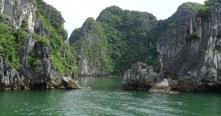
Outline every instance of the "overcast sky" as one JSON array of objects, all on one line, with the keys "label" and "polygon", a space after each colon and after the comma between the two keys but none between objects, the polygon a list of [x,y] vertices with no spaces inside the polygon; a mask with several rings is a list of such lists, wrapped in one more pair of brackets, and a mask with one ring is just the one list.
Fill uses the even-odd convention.
[{"label": "overcast sky", "polygon": [[61,12],[66,22],[65,24],[65,28],[68,32],[69,36],[75,28],[79,28],[88,17],[92,17],[96,19],[101,11],[107,7],[109,6],[116,5],[124,9],[132,10],[143,11],[151,13],[157,17],[159,19],[165,19],[172,15],[176,10],[178,6],[185,2],[193,2],[204,3],[202,2],[206,0],[43,0],[45,1],[49,4],[53,5],[56,8]]}]

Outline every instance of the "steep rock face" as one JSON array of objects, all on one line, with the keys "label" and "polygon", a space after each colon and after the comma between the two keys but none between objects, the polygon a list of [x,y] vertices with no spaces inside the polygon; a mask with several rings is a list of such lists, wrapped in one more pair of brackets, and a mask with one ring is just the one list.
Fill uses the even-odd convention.
[{"label": "steep rock face", "polygon": [[[175,65],[176,69],[177,69],[176,72],[181,75],[188,75],[190,79],[191,77],[193,80],[194,89],[202,89],[211,87],[211,89],[215,89],[216,87],[220,86],[220,56],[219,49],[220,43],[219,36],[220,28],[219,24],[221,23],[220,16],[221,12],[220,7],[221,9],[220,5],[215,6],[212,10],[211,8],[211,13],[208,21],[203,21],[205,20],[201,18],[197,18],[195,27],[196,31],[193,33],[197,33],[197,37],[191,38],[193,39],[189,38],[186,39],[190,39],[186,45],[180,52],[175,61],[177,64],[181,62],[186,65],[181,65],[179,66]],[[185,56],[187,57],[182,57]]]},{"label": "steep rock face", "polygon": [[36,13],[35,15],[36,9],[34,6],[34,1],[32,0],[14,0],[16,1],[10,0],[1,0],[0,2],[1,8],[0,6],[1,14],[3,17],[7,18],[7,24],[14,26],[17,29],[21,27],[23,19],[24,21],[25,19],[26,17],[28,21],[28,29],[30,32],[34,32],[35,19]]},{"label": "steep rock face", "polygon": [[14,90],[21,89],[21,88],[26,89],[24,84],[23,81],[24,79],[21,78],[18,73],[17,70],[16,70],[10,66],[10,64],[6,61],[8,60],[4,60],[1,56],[0,58],[0,78],[1,76],[0,80],[1,78],[0,83],[0,89],[9,89],[13,88]]},{"label": "steep rock face", "polygon": [[[52,73],[53,73],[52,70],[51,62],[49,56],[51,54],[51,50],[52,51],[50,46],[48,46],[41,42],[37,42],[30,36],[29,36],[25,39],[24,44],[24,45],[21,51],[22,55],[21,54],[22,64],[22,71],[21,75],[24,75],[25,78],[26,76],[28,80],[31,80],[31,87],[34,87],[41,84],[45,84],[45,82],[47,82],[56,78]],[[37,59],[30,59],[30,55],[31,56]]]},{"label": "steep rock face", "polygon": [[171,57],[164,57],[165,55],[161,54],[162,62],[162,66],[164,77],[173,79],[177,81],[177,85],[173,89],[181,91],[215,91],[220,90],[220,55],[219,51],[220,41],[220,26],[221,22],[220,17],[221,12],[220,8],[220,4],[215,4],[217,5],[212,6],[208,12],[207,17],[200,16],[198,15],[192,18],[190,18],[190,22],[188,26],[188,31],[187,35],[181,37],[182,41],[178,42],[179,47],[174,46],[170,45],[178,52],[173,52],[172,50],[166,50],[167,48],[159,45],[162,48],[158,50],[162,53],[165,53],[164,49],[168,52],[174,55],[167,55]]},{"label": "steep rock face", "polygon": [[[158,32],[157,41],[157,48],[159,55],[161,66],[161,71],[160,76],[162,77],[160,81],[163,82],[163,79],[168,81],[167,85],[170,86],[165,86],[165,90],[157,88],[160,87],[161,83],[155,83],[150,87],[152,87],[151,91],[211,91],[220,91],[221,86],[220,79],[220,59],[220,40],[221,30],[220,26],[221,22],[220,15],[221,17],[221,7],[220,3],[210,1],[206,1],[210,3],[203,6],[198,4],[192,3],[185,3],[179,7],[177,12],[172,16],[168,20],[160,21],[156,29],[157,34]],[[135,72],[130,74],[134,74],[132,81],[123,81],[127,84],[133,87],[137,87],[137,85],[130,84],[131,82],[135,83],[143,80],[142,77],[143,72],[135,73]],[[128,72],[126,72],[124,78],[127,79]],[[138,66],[135,70],[141,69]],[[147,74],[146,78],[149,76]],[[138,81],[135,79],[139,79]]]},{"label": "steep rock face", "polygon": [[79,75],[106,75],[108,72],[107,68],[105,66],[109,65],[109,59],[107,55],[107,51],[108,47],[107,44],[106,35],[104,34],[104,30],[100,23],[97,23],[94,19],[90,18],[88,18],[79,32],[79,38],[73,38],[79,40],[72,40],[71,38],[71,41],[75,41],[74,46],[76,46],[77,51],[79,59]]},{"label": "steep rock face", "polygon": [[[85,70],[93,70],[97,70],[96,74],[104,74],[104,70],[108,74],[122,75],[123,72],[129,69],[130,65],[138,61],[142,61],[153,65],[157,65],[157,62],[155,61],[157,54],[154,44],[157,42],[153,38],[152,30],[156,26],[157,22],[155,17],[151,14],[143,12],[133,11],[124,10],[116,6],[112,6],[103,10],[100,14],[96,21],[92,21],[93,23],[88,27],[88,19],[85,23],[80,29],[76,29],[72,34],[69,40],[70,44],[72,44],[78,51],[83,49],[87,49],[98,52],[92,52],[94,57],[100,59],[100,61],[96,61],[95,59],[85,60],[85,57],[80,57],[79,63],[81,68],[80,73],[84,70],[83,72],[88,72]],[[86,43],[85,42],[85,46],[79,45],[79,41],[84,41],[86,40],[90,40],[90,42]],[[89,62],[98,62],[95,63],[97,66],[85,66]],[[102,47],[98,48],[100,47],[91,46],[92,44],[98,44],[102,43]],[[90,57],[90,54],[86,54],[87,57]],[[98,65],[97,64],[102,64],[102,65]],[[91,73],[91,74],[95,74],[95,73]]]},{"label": "steep rock face", "polygon": [[75,71],[75,63],[74,50],[64,43],[64,41],[66,38],[66,32],[63,27],[64,20],[61,15],[59,11],[47,4],[41,0],[0,0],[0,8],[1,12],[0,16],[0,62],[1,72],[0,79],[1,79],[0,86],[1,89],[5,89],[5,88],[14,90],[17,89],[49,89],[58,88],[64,86],[62,82],[61,77],[68,75],[71,76]]},{"label": "steep rock face", "polygon": [[186,39],[184,38],[187,38],[189,34],[193,32],[193,25],[198,9],[201,5],[196,3],[183,3],[178,9],[176,13],[167,19],[163,21],[162,22],[161,20],[156,29],[157,35],[158,33],[157,40],[157,47],[160,57],[162,68],[167,67],[167,64],[169,64],[171,60],[175,58],[180,51],[184,46],[186,43]]}]

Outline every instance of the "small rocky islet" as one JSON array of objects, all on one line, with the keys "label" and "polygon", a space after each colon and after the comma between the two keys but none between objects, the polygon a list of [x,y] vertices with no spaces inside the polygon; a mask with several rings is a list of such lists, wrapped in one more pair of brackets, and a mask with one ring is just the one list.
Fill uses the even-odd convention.
[{"label": "small rocky islet", "polygon": [[124,75],[122,85],[125,90],[146,90],[152,92],[163,92],[170,93],[176,91],[182,92],[205,91],[221,91],[221,31],[220,25],[221,23],[221,4],[219,1],[207,0],[204,5],[190,2],[182,4],[172,16],[165,20],[158,20],[152,13],[124,10],[116,6],[112,6],[105,9],[101,12],[97,19],[88,18],[81,28],[75,29],[67,41],[67,33],[63,26],[65,22],[60,12],[56,10],[53,6],[49,5],[42,0],[0,0],[0,89],[5,90],[53,89],[65,88],[66,89],[76,89],[80,87],[73,78],[80,76],[95,76]]}]

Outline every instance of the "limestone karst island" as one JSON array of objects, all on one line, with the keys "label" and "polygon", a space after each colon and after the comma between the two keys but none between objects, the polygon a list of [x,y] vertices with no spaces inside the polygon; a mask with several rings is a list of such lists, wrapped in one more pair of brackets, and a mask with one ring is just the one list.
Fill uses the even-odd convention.
[{"label": "limestone karst island", "polygon": [[0,0],[0,116],[221,116],[221,0],[139,0],[135,1],[127,0],[64,0],[60,1],[54,0]]}]

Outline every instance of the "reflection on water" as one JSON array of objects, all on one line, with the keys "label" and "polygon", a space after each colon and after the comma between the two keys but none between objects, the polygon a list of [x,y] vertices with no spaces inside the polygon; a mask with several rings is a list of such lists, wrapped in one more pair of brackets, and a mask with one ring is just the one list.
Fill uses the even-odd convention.
[{"label": "reflection on water", "polygon": [[121,78],[84,78],[79,81],[84,88],[82,89],[71,91],[64,91],[58,90],[48,91],[4,92],[0,92],[0,116],[22,116],[26,115],[35,116],[76,116],[74,115],[80,116],[109,115],[140,116],[144,116],[148,115],[153,116],[191,116],[217,116],[221,115],[221,94],[215,94],[185,93],[176,95],[164,94],[150,94],[144,91],[141,92],[131,91],[130,92],[121,90]]}]

